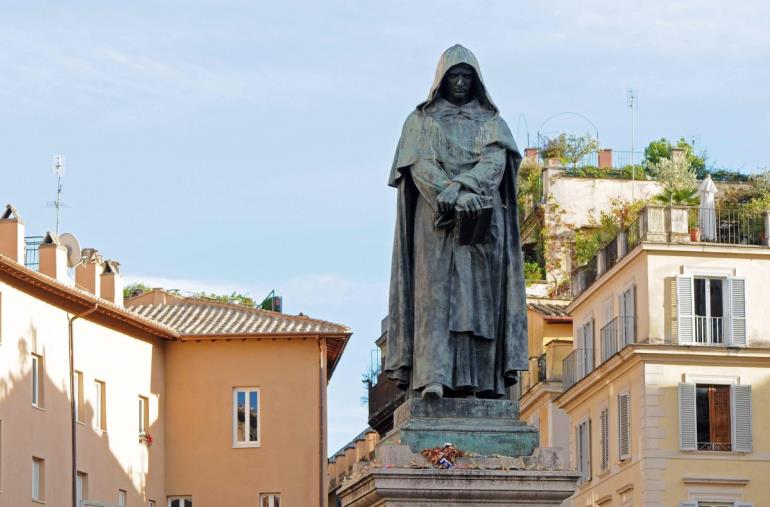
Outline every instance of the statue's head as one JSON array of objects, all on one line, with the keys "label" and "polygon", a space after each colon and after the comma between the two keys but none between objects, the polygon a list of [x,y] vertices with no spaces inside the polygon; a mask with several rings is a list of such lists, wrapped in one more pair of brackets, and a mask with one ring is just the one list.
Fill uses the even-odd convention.
[{"label": "statue's head", "polygon": [[445,51],[440,58],[437,67],[434,81],[429,92],[428,99],[417,105],[418,109],[423,109],[440,97],[456,105],[466,104],[474,98],[478,99],[482,107],[497,112],[497,108],[492,101],[485,87],[477,59],[470,50],[460,45],[456,44]]},{"label": "statue's head", "polygon": [[440,96],[446,100],[458,106],[462,106],[472,100],[476,94],[478,84],[475,70],[469,64],[461,63],[451,67],[444,76],[441,85]]}]

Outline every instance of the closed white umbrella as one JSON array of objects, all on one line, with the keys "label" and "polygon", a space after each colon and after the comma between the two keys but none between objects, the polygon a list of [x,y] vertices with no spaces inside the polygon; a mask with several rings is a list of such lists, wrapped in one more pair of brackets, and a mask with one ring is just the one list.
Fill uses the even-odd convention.
[{"label": "closed white umbrella", "polygon": [[701,237],[703,241],[715,241],[717,236],[716,231],[716,223],[715,196],[718,191],[717,187],[712,180],[710,175],[706,175],[698,190],[700,199],[699,216],[699,226],[701,233]]}]

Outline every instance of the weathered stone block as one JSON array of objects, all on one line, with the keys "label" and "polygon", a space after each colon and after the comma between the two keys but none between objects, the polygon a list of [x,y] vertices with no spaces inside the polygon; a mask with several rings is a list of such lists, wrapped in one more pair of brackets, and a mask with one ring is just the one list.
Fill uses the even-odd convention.
[{"label": "weathered stone block", "polygon": [[517,419],[517,408],[511,400],[453,399],[446,398],[435,400],[409,399],[397,409],[394,415],[394,429],[383,438],[383,443],[401,443],[407,445],[413,452],[418,453],[424,449],[438,447],[450,442],[464,452],[488,456],[497,455],[513,457],[530,456],[539,443],[538,431]]}]

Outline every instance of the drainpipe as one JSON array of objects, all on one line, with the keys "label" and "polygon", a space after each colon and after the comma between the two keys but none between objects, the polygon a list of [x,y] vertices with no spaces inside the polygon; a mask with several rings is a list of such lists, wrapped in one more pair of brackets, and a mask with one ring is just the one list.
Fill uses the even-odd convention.
[{"label": "drainpipe", "polygon": [[76,409],[74,369],[74,339],[73,324],[75,320],[90,315],[98,309],[99,304],[95,303],[94,307],[68,318],[68,325],[69,367],[70,397],[71,419],[71,435],[72,457],[72,507],[80,507],[77,503],[77,433],[76,418],[75,413]]},{"label": "drainpipe", "polygon": [[325,455],[326,430],[325,423],[326,400],[325,397],[326,380],[325,369],[325,338],[318,337],[319,357],[319,452],[320,456],[319,491],[319,506],[326,506],[328,500],[324,494],[325,490],[325,482],[327,479],[327,459]]}]

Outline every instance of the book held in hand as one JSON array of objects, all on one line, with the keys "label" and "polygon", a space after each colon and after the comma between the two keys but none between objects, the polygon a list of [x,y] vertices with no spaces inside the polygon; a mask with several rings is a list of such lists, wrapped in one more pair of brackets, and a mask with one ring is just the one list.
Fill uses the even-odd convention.
[{"label": "book held in hand", "polygon": [[466,245],[487,243],[490,238],[490,229],[493,210],[493,199],[490,197],[480,196],[483,202],[482,207],[477,213],[475,217],[465,210],[456,211],[456,230],[458,241],[460,245]]}]

